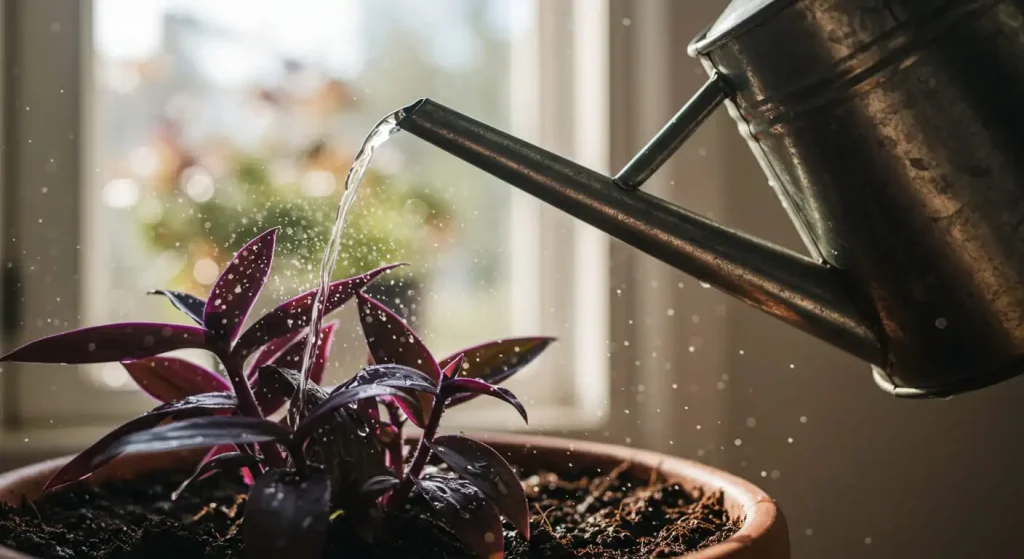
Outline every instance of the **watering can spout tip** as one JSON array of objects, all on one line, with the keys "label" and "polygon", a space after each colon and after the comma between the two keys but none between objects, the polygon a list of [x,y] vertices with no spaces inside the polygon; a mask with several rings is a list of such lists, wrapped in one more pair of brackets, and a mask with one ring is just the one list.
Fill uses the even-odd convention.
[{"label": "watering can spout tip", "polygon": [[396,124],[401,129],[403,121],[410,117],[424,104],[430,100],[427,98],[421,98],[401,109],[397,113],[398,118]]}]

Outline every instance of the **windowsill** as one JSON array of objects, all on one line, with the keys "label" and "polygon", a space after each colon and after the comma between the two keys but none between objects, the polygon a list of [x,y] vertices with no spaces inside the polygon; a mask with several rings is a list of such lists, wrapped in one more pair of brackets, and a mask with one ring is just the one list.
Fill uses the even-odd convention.
[{"label": "windowsill", "polygon": [[[446,414],[441,431],[501,431],[539,434],[552,433],[564,436],[566,433],[585,432],[605,425],[603,410],[601,417],[593,410],[587,411],[571,406],[538,406],[530,410],[530,424],[526,426],[518,415],[501,411],[452,410]],[[116,425],[52,428],[44,427],[0,430],[0,471],[35,461],[76,453],[80,451],[109,432]],[[418,432],[412,427],[409,432]]]}]

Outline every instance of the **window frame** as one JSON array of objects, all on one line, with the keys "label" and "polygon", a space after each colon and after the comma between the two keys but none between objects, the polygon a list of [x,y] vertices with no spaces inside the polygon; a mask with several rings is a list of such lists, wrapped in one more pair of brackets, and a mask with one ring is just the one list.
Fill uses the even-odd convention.
[{"label": "window frame", "polygon": [[[93,238],[96,197],[81,195],[95,170],[88,140],[96,124],[89,114],[92,86],[92,0],[49,0],[6,3],[2,30],[6,48],[5,72],[3,87],[5,136],[11,147],[25,141],[25,130],[43,133],[33,148],[4,150],[4,184],[12,213],[24,219],[4,222],[4,226],[16,227],[14,241],[6,243],[4,254],[77,254],[76,246],[103,247]],[[524,397],[531,412],[530,431],[585,432],[605,426],[611,405],[609,355],[600,351],[608,340],[611,321],[607,277],[593,270],[608,270],[609,240],[601,233],[516,190],[512,194],[514,211],[534,216],[540,225],[528,235],[510,231],[509,251],[515,260],[515,298],[542,297],[538,308],[514,315],[514,335],[544,332],[553,319],[543,309],[573,325],[572,334],[548,351],[569,355],[577,370],[555,376],[558,396],[542,403]],[[514,50],[518,59],[515,97],[529,100],[514,112],[511,132],[608,173],[607,118],[593,118],[591,114],[608,115],[608,0],[576,0],[572,3],[537,2],[537,27]],[[0,377],[0,400],[5,404],[0,434],[0,455],[7,457],[69,453],[130,417],[126,412],[148,409],[153,402],[140,392],[98,390],[85,377],[61,366],[6,364]],[[90,259],[76,258],[71,262],[42,259],[39,266],[68,272],[51,276],[50,283],[23,282],[23,297],[12,303],[23,317],[44,316],[59,321],[59,328],[25,323],[5,344],[10,349],[42,335],[90,324],[101,310],[88,294],[102,289],[102,255],[90,254]],[[514,414],[469,409],[454,408],[446,422],[448,429],[522,430]],[[57,236],[47,239],[32,237],[28,218],[40,213],[53,213],[77,238]],[[43,147],[60,143],[60,152],[70,163],[50,168],[33,165]],[[38,119],[61,116],[60,126],[46,126],[19,113],[21,99],[30,99]],[[570,106],[576,107],[571,128],[551,126],[546,116]],[[58,60],[76,60],[78,65],[63,73],[31,62],[41,55]],[[551,271],[574,279],[564,285],[541,281]],[[20,185],[47,184],[48,198]],[[573,24],[574,36],[558,32]],[[61,298],[59,308],[51,304],[54,296]],[[535,63],[536,75],[526,69]],[[588,48],[570,48],[575,42]],[[574,282],[584,288],[569,289]]]}]

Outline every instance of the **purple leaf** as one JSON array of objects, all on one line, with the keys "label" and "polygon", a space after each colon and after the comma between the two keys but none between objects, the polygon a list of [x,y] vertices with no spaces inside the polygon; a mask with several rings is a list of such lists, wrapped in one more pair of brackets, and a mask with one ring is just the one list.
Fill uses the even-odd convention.
[{"label": "purple leaf", "polygon": [[200,447],[210,447],[227,444],[249,444],[281,440],[285,439],[290,433],[288,429],[272,421],[260,418],[237,416],[213,416],[192,418],[133,433],[121,438],[93,460],[93,464],[108,462],[114,458],[126,453],[171,451]]},{"label": "purple leaf", "polygon": [[[280,305],[262,317],[243,333],[236,344],[234,351],[242,359],[248,357],[256,348],[292,332],[308,327],[317,290],[311,290]],[[330,286],[324,311],[324,317],[339,308],[349,300],[360,290],[385,272],[403,265],[396,264],[379,268],[358,276],[333,282]]]},{"label": "purple leaf", "polygon": [[362,492],[376,498],[381,496],[400,484],[400,480],[390,475],[380,475],[369,479],[362,487]]},{"label": "purple leaf", "polygon": [[430,445],[436,455],[458,474],[469,481],[489,499],[503,516],[509,519],[526,540],[530,539],[529,511],[526,496],[518,477],[505,459],[496,451],[486,444],[458,435],[437,436]]},{"label": "purple leaf", "polygon": [[507,389],[495,386],[479,379],[471,378],[454,378],[446,381],[442,386],[441,394],[448,400],[465,394],[488,395],[503,400],[513,406],[528,424],[527,412],[524,407],[514,394]]},{"label": "purple leaf", "polygon": [[187,479],[171,494],[170,499],[173,501],[177,499],[184,490],[193,482],[215,472],[226,470],[248,469],[257,467],[261,462],[260,458],[249,454],[238,452],[229,452],[211,457],[204,460],[191,476]]},{"label": "purple leaf", "polygon": [[278,228],[273,228],[257,237],[245,245],[225,268],[215,284],[207,301],[203,317],[205,326],[213,340],[227,348],[233,344],[251,309],[267,279],[272,261]]},{"label": "purple leaf", "polygon": [[376,398],[382,396],[389,396],[406,399],[412,399],[404,392],[395,388],[379,385],[369,385],[344,389],[335,392],[311,411],[308,415],[295,429],[294,440],[303,440],[332,416],[335,411],[350,403],[369,398]]},{"label": "purple leaf", "polygon": [[[403,365],[420,371],[427,375],[435,385],[440,384],[441,370],[428,349],[413,331],[394,313],[379,302],[360,292],[357,296],[362,328],[373,360],[377,364],[392,364]],[[428,393],[421,392],[417,396],[419,403],[418,413],[409,413],[414,410],[403,409],[417,427],[423,428],[429,419],[429,413],[433,406],[434,396]]]},{"label": "purple leaf", "polygon": [[351,388],[358,386],[375,385],[389,386],[396,388],[407,388],[412,390],[423,391],[433,394],[437,394],[437,386],[429,377],[420,371],[403,365],[385,364],[381,365],[373,365],[363,369],[338,389]]},{"label": "purple leaf", "polygon": [[243,527],[245,553],[246,559],[271,559],[316,558],[324,556],[330,525],[330,502],[331,490],[329,478],[323,470],[314,470],[308,478],[299,477],[294,471],[272,470],[261,476],[251,488],[246,505]]},{"label": "purple leaf", "polygon": [[254,397],[266,416],[274,402],[285,401],[292,396],[297,386],[298,373],[294,371],[288,371],[272,365],[264,365],[258,369],[254,390]]},{"label": "purple leaf", "polygon": [[153,397],[163,402],[173,402],[189,396],[212,392],[228,391],[232,389],[229,382],[216,373],[198,365],[181,359],[166,357],[152,357],[134,361],[122,362],[122,365],[141,388]]},{"label": "purple leaf", "polygon": [[[451,355],[439,362],[441,367],[447,367],[458,355],[463,354],[465,358],[460,371],[456,372],[458,376],[481,379],[496,386],[521,370],[539,356],[556,339],[549,337],[525,337],[488,342],[462,350]],[[476,397],[470,393],[447,403],[450,407]]]},{"label": "purple leaf", "polygon": [[204,323],[203,316],[205,311],[206,301],[192,295],[181,292],[169,290],[155,290],[148,293],[151,295],[162,295],[168,298],[171,303],[199,325],[203,327]]},{"label": "purple leaf", "polygon": [[45,337],[26,344],[4,356],[0,360],[37,363],[85,364],[140,359],[184,348],[203,348],[206,344],[206,335],[204,330],[195,327],[158,323],[120,323],[84,328]]},{"label": "purple leaf", "polygon": [[170,418],[188,418],[234,411],[237,407],[237,401],[231,392],[220,392],[189,397],[177,402],[162,405],[141,416],[131,420],[112,431],[64,465],[47,483],[44,492],[86,477],[104,465],[97,463],[97,457],[106,453],[110,447],[126,436],[151,428]]},{"label": "purple leaf", "polygon": [[[332,321],[321,328],[320,335],[315,349],[314,360],[310,369],[310,381],[317,384],[321,383],[324,376],[328,359],[334,340],[335,333],[338,325],[338,321]],[[304,334],[299,340],[288,348],[274,360],[273,364],[279,367],[298,371],[301,367],[306,344],[309,336]]]},{"label": "purple leaf", "polygon": [[260,367],[272,363],[286,351],[302,339],[304,344],[307,329],[301,329],[290,334],[276,339],[268,343],[258,350],[249,365],[247,377],[251,380],[255,378]]},{"label": "purple leaf", "polygon": [[[338,322],[332,322],[322,328],[314,356],[314,361],[310,369],[310,382],[318,385],[322,382]],[[308,336],[303,336],[273,360],[272,365],[283,369],[298,370],[300,366]],[[289,389],[285,395],[282,390],[261,392],[265,398],[257,397],[257,401],[265,415],[273,414],[283,406],[294,391],[294,389]]]},{"label": "purple leaf", "polygon": [[[218,456],[239,451],[244,450],[246,454],[252,455],[252,451],[243,446],[230,444],[228,445],[219,445],[214,447],[208,451],[200,463],[208,461]],[[254,481],[254,477],[248,468],[243,468],[241,472],[245,483],[251,486]],[[211,474],[204,474],[198,479],[202,479]],[[263,471],[259,468],[256,468],[257,472]]]},{"label": "purple leaf", "polygon": [[489,559],[500,559],[504,552],[504,539],[500,517],[497,511],[482,493],[466,480],[457,478],[434,475],[426,475],[415,481],[419,491],[425,497],[439,518],[463,543],[467,548],[479,557]]}]

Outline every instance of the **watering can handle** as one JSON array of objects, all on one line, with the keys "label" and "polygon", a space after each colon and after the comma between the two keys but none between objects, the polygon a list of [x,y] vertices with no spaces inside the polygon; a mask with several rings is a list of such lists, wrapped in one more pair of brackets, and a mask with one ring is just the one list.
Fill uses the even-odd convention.
[{"label": "watering can handle", "polygon": [[726,99],[728,88],[720,74],[716,72],[661,130],[651,139],[649,143],[634,156],[613,179],[616,184],[627,190],[637,190],[665,163],[694,132]]}]

